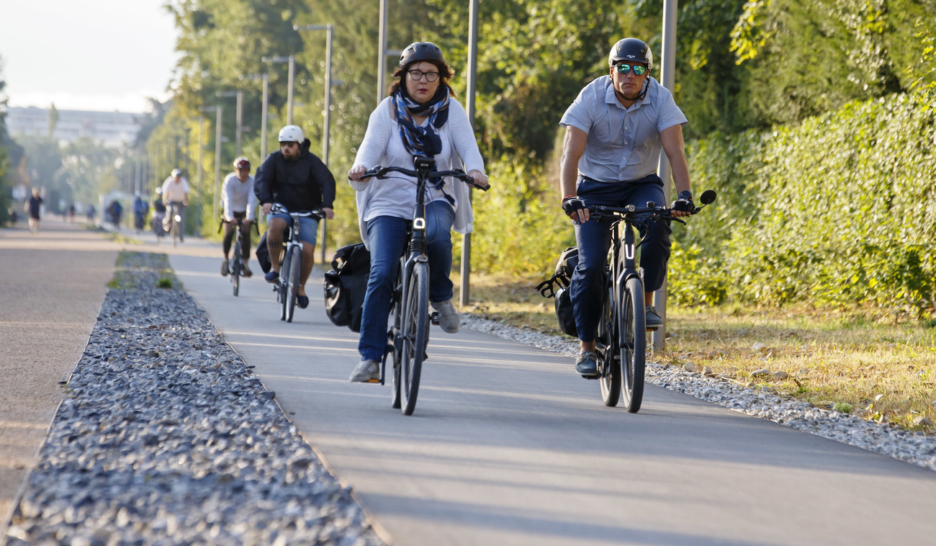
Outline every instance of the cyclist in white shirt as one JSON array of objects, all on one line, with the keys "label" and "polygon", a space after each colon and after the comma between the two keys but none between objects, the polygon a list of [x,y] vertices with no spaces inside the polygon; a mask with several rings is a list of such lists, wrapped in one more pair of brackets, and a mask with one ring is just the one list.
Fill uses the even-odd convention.
[{"label": "cyclist in white shirt", "polygon": [[184,240],[185,212],[188,202],[189,186],[187,180],[181,176],[182,174],[178,168],[172,170],[171,176],[166,179],[162,188],[164,201],[169,210],[164,221],[164,231],[170,231],[172,217],[178,214],[182,219],[181,226],[184,228],[179,231],[180,242]]},{"label": "cyclist in white shirt", "polygon": [[234,162],[235,172],[231,173],[225,178],[222,189],[223,218],[226,223],[223,244],[224,259],[221,269],[222,277],[229,274],[229,255],[233,239],[236,232],[235,228],[237,219],[242,222],[242,236],[243,277],[249,277],[253,274],[247,266],[250,254],[251,240],[251,225],[256,219],[256,209],[258,205],[258,200],[254,192],[254,177],[250,175],[251,164],[246,157],[239,157]]}]

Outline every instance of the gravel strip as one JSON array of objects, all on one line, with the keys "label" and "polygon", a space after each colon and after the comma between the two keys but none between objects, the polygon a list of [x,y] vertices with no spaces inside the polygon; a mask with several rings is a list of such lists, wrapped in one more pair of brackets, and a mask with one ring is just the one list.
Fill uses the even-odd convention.
[{"label": "gravel strip", "polygon": [[[228,345],[170,273],[165,255],[123,253],[106,299],[84,355],[67,384],[67,392],[7,534],[9,544],[131,545],[154,544],[330,544],[362,546],[382,544],[361,508],[306,444],[247,364]],[[165,285],[171,282],[174,288],[156,288],[159,279]]]},{"label": "gravel strip", "polygon": [[[878,453],[936,471],[936,438],[917,432],[911,432],[892,425],[878,423],[830,409],[819,408],[793,398],[779,395],[768,388],[753,388],[741,385],[725,377],[704,375],[673,366],[649,362],[647,368],[647,381],[661,387],[693,396],[745,414],[770,420],[796,429]],[[553,336],[481,318],[465,313],[462,317],[462,326],[571,357],[579,354],[578,342],[568,337]]]}]

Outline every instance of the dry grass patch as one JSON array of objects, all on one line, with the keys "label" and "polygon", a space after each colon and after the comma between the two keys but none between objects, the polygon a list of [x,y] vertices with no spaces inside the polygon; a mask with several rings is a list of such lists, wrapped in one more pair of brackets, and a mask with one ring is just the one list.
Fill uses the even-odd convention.
[{"label": "dry grass patch", "polygon": [[[726,306],[717,308],[670,308],[670,335],[667,350],[654,356],[654,360],[722,375],[752,386],[768,385],[777,391],[820,406],[833,408],[880,422],[891,422],[910,429],[936,432],[936,353],[936,325],[914,322],[898,324],[877,322],[859,315],[807,308],[773,309],[768,310]],[[462,309],[486,318],[555,335],[562,335],[555,318],[552,299],[543,299],[534,288],[542,279],[477,274],[472,276],[472,306]],[[457,302],[459,280],[455,274],[456,296]]]}]

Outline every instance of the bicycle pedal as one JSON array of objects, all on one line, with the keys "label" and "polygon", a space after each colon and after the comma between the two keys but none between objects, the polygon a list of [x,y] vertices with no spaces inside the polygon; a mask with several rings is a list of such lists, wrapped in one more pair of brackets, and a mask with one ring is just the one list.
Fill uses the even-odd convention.
[{"label": "bicycle pedal", "polygon": [[438,312],[433,312],[430,314],[430,318],[431,324],[436,325],[440,325],[440,317]]},{"label": "bicycle pedal", "polygon": [[646,330],[648,332],[653,332],[657,330],[658,330],[659,327],[647,327]]},{"label": "bicycle pedal", "polygon": [[599,373],[598,375],[590,376],[592,375],[582,375],[583,378],[590,380],[596,380],[600,378],[601,377]]},{"label": "bicycle pedal", "polygon": [[380,383],[380,380],[378,379],[372,379],[368,380],[368,383]]}]

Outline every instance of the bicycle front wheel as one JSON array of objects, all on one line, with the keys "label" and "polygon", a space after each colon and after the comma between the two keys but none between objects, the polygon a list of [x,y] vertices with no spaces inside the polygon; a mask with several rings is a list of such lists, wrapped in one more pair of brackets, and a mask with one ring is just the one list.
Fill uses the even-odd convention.
[{"label": "bicycle front wheel", "polygon": [[285,321],[287,316],[288,301],[287,294],[287,281],[290,264],[288,248],[284,250],[286,253],[280,269],[280,275],[276,282],[275,290],[277,291],[278,302],[281,304],[281,315],[280,319]]},{"label": "bicycle front wheel", "polygon": [[637,276],[627,279],[618,308],[618,330],[620,347],[619,351],[623,376],[623,393],[624,405],[628,412],[637,413],[640,409],[644,387],[646,338],[645,317],[645,298],[642,280]]},{"label": "bicycle front wheel", "polygon": [[609,407],[615,407],[620,399],[622,376],[619,346],[615,317],[617,312],[614,297],[614,291],[612,286],[609,282],[605,302],[603,307],[598,330],[598,338],[603,347],[599,351],[600,359],[599,380],[602,398],[605,405]]},{"label": "bicycle front wheel", "polygon": [[429,319],[428,310],[428,279],[429,271],[427,263],[415,262],[409,281],[404,302],[402,323],[401,388],[402,411],[406,415],[412,415],[416,405],[422,364],[428,340]]},{"label": "bicycle front wheel", "polygon": [[290,249],[289,268],[287,272],[287,297],[286,299],[288,303],[286,320],[291,323],[293,319],[298,293],[301,264],[300,250],[298,246],[294,246]]},{"label": "bicycle front wheel", "polygon": [[233,265],[230,269],[230,272],[233,289],[233,294],[236,298],[239,294],[239,282],[241,271],[241,262],[239,249],[234,249],[234,256]]}]

